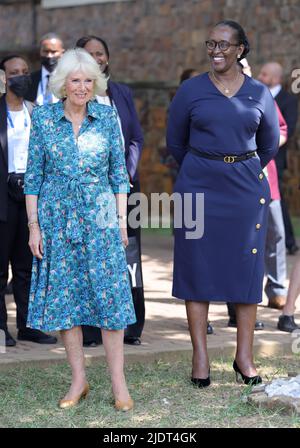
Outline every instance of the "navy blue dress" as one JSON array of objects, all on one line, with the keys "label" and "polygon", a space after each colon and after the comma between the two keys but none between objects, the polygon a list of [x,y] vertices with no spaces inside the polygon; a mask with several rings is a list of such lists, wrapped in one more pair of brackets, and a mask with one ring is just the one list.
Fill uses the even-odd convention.
[{"label": "navy blue dress", "polygon": [[[268,206],[270,199],[269,183],[261,170],[278,152],[279,136],[279,122],[273,99],[267,87],[261,83],[247,76],[238,92],[231,98],[224,96],[210,80],[207,72],[183,83],[171,103],[169,117],[167,135],[167,146],[181,167],[174,188],[183,198],[184,193],[191,193],[194,219],[196,215],[196,193],[204,193],[204,232],[202,238],[186,239],[186,232],[194,229],[183,227],[174,229],[175,241],[173,283],[173,296],[184,300],[205,301],[221,301],[252,304],[261,302],[264,270],[264,252]],[[238,155],[257,150],[257,156],[240,162],[232,163],[201,158],[189,151],[189,147],[215,155]],[[186,205],[182,199],[182,211],[184,215]]]}]

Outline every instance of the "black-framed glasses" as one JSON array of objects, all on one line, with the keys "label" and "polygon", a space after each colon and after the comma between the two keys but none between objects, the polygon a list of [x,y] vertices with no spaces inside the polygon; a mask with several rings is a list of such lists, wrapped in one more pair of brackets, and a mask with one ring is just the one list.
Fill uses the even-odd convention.
[{"label": "black-framed glasses", "polygon": [[217,42],[213,40],[206,40],[205,43],[208,50],[213,50],[218,46],[220,50],[220,51],[224,51],[228,50],[231,46],[239,46],[239,44],[233,44],[225,40],[220,40],[222,41]]}]

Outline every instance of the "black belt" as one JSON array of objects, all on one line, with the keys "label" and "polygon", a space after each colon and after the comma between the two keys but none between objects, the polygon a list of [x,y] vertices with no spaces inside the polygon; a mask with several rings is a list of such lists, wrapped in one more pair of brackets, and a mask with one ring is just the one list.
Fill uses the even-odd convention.
[{"label": "black belt", "polygon": [[214,160],[224,161],[226,163],[233,163],[249,159],[256,156],[256,151],[253,151],[240,156],[236,155],[226,155],[218,156],[203,152],[192,147],[189,147],[189,151],[199,157]]}]

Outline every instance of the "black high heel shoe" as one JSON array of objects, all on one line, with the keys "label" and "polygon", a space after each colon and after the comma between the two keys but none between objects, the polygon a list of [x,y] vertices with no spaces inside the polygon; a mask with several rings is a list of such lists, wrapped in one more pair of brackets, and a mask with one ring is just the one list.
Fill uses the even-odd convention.
[{"label": "black high heel shoe", "polygon": [[197,378],[191,377],[191,382],[195,385],[200,388],[204,388],[209,386],[211,384],[210,377],[210,367],[209,369],[209,373],[208,377],[204,379],[201,378]]},{"label": "black high heel shoe", "polygon": [[249,377],[243,374],[239,368],[236,362],[236,360],[234,360],[233,364],[233,368],[236,374],[236,381],[238,382],[239,377],[237,376],[239,375],[241,376],[244,383],[244,384],[249,385],[256,385],[262,383],[262,379],[259,375],[251,377]]}]

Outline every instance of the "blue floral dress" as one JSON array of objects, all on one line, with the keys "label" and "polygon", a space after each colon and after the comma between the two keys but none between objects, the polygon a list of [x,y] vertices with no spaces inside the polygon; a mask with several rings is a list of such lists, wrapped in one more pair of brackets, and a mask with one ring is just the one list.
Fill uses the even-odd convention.
[{"label": "blue floral dress", "polygon": [[72,123],[65,118],[63,103],[59,103],[38,107],[33,111],[27,170],[25,177],[25,194],[38,195],[38,215],[43,243],[43,260],[34,259],[33,264],[27,327],[48,331],[67,329],[81,325],[89,325],[112,330],[123,329],[136,321],[128,274],[126,259],[117,220],[115,193],[129,193],[129,186],[122,143],[116,114],[112,107],[90,102],[87,106],[87,115],[76,139],[73,132]]}]

